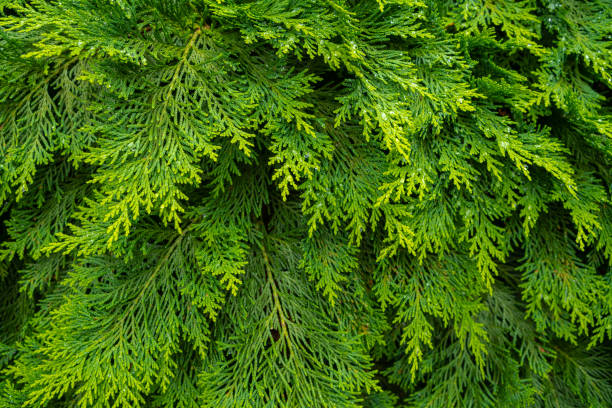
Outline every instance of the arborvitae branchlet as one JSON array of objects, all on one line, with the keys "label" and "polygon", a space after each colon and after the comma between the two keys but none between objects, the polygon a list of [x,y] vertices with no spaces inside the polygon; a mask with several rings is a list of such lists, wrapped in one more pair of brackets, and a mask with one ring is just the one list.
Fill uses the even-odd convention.
[{"label": "arborvitae branchlet", "polygon": [[612,207],[612,1],[603,0],[0,0],[0,407],[230,408],[407,407],[612,407]]}]

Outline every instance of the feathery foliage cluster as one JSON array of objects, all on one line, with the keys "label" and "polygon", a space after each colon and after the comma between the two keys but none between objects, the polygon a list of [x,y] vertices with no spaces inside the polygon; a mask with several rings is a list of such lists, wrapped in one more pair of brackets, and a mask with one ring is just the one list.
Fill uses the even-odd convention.
[{"label": "feathery foliage cluster", "polygon": [[612,0],[0,0],[0,407],[102,407],[106,408],[283,407],[612,407],[612,102]]}]

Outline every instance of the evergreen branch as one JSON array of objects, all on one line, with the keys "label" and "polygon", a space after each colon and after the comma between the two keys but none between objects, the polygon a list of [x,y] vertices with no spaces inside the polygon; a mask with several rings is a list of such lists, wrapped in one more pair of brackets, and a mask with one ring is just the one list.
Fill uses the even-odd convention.
[{"label": "evergreen branch", "polygon": [[[25,103],[29,101],[31,97],[37,93],[41,88],[48,85],[51,81],[56,79],[57,75],[66,70],[72,65],[81,59],[79,55],[75,55],[74,57],[66,61],[62,64],[56,69],[49,74],[45,75],[45,79],[37,83],[17,104],[11,111],[12,116],[23,107]],[[0,126],[0,131],[6,126],[10,119],[9,116]]]},{"label": "evergreen branch", "polygon": [[158,275],[161,269],[166,265],[176,249],[181,243],[185,235],[194,223],[193,221],[185,230],[181,232],[168,248],[162,258],[157,264],[154,270],[146,281],[142,288],[139,292],[136,297],[131,303],[130,307],[124,312],[124,315],[120,321],[115,326],[121,325],[123,331],[123,324],[126,318],[131,315],[132,312],[136,306],[140,301],[147,291],[147,290]]},{"label": "evergreen branch", "polygon": [[[278,315],[281,326],[282,334],[286,341],[290,354],[293,354],[291,340],[287,329],[286,318],[282,305],[281,305],[278,293],[278,288],[274,279],[272,272],[271,262],[265,247],[266,233],[264,232],[263,239],[258,243],[262,254],[266,272],[267,281],[271,288],[273,296],[275,310]],[[265,231],[265,226],[263,222],[259,222],[261,230]]]},{"label": "evergreen branch", "polygon": [[176,87],[176,83],[178,79],[183,67],[187,60],[196,42],[202,31],[201,27],[197,27],[192,34],[187,44],[184,48],[183,52],[180,58],[178,63],[175,68],[169,85],[168,86],[168,90],[164,99],[163,109],[161,110],[166,111],[168,102],[171,98],[172,93]]}]

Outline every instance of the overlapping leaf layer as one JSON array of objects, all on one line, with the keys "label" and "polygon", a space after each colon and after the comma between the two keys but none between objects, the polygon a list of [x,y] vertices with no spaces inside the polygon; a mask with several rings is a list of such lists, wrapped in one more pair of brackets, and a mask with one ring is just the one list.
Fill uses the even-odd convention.
[{"label": "overlapping leaf layer", "polygon": [[301,408],[334,407],[612,407],[612,3],[608,0],[0,0],[0,407],[192,408],[197,407]]}]

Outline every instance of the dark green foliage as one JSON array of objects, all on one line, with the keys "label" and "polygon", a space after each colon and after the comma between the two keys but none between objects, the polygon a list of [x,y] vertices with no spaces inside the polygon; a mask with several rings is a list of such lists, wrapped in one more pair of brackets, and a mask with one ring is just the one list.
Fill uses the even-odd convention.
[{"label": "dark green foliage", "polygon": [[612,1],[531,0],[0,0],[0,407],[255,407],[431,407],[612,407]]}]

